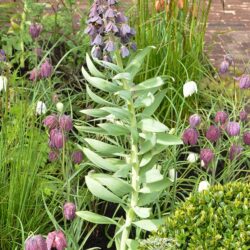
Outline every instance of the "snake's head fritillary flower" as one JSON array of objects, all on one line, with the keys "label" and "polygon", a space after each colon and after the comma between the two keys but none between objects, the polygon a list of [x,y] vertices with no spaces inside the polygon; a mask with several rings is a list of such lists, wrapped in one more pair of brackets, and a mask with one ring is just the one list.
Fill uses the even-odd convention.
[{"label": "snake's head fritillary flower", "polygon": [[243,121],[247,121],[248,117],[248,113],[247,112],[243,110],[242,112],[241,110],[239,117],[240,115],[240,121],[245,122]]},{"label": "snake's head fritillary flower", "polygon": [[246,131],[243,135],[243,141],[246,145],[250,145],[250,131]]},{"label": "snake's head fritillary flower", "polygon": [[170,168],[172,169],[169,169],[169,179],[173,182],[177,179],[178,175],[177,177],[177,173],[175,169],[174,168]]},{"label": "snake's head fritillary flower", "polygon": [[45,238],[40,235],[36,235],[29,237],[25,242],[25,250],[47,250],[47,246]]},{"label": "snake's head fritillary flower", "polygon": [[0,92],[4,90],[5,92],[7,88],[8,79],[7,81],[7,78],[5,76],[0,76]]},{"label": "snake's head fritillary flower", "polygon": [[195,128],[189,128],[185,130],[182,136],[182,141],[183,139],[184,144],[189,145],[196,145],[198,140],[199,133],[198,132]]},{"label": "snake's head fritillary flower", "polygon": [[47,108],[45,103],[41,101],[38,101],[36,107],[36,114],[39,115],[45,114],[47,112]]},{"label": "snake's head fritillary flower", "polygon": [[206,133],[206,137],[209,141],[214,142],[216,142],[220,137],[220,130],[217,126],[211,125],[208,129]]},{"label": "snake's head fritillary flower", "polygon": [[226,132],[227,132],[229,136],[238,136],[240,133],[240,124],[236,122],[228,122],[227,126],[226,127]]},{"label": "snake's head fritillary flower", "polygon": [[50,162],[54,162],[54,161],[58,160],[59,156],[59,152],[57,151],[52,150],[52,151],[49,152],[49,157],[48,157]]},{"label": "snake's head fritillary flower", "polygon": [[228,114],[226,112],[222,111],[218,111],[215,116],[215,121],[216,123],[225,124],[228,118]]},{"label": "snake's head fritillary flower", "polygon": [[202,192],[209,189],[210,185],[209,182],[205,181],[201,181],[199,184],[198,188],[198,192]]},{"label": "snake's head fritillary flower", "polygon": [[40,70],[36,68],[34,68],[34,69],[30,71],[30,73],[29,80],[34,81],[36,81],[40,79]]},{"label": "snake's head fritillary flower", "polygon": [[59,125],[62,130],[68,132],[73,129],[73,122],[71,117],[67,115],[61,115],[59,118]]},{"label": "snake's head fritillary flower", "polygon": [[53,69],[53,67],[49,61],[50,60],[46,60],[41,66],[40,70],[40,74],[41,78],[48,78],[52,75]]},{"label": "snake's head fritillary flower", "polygon": [[207,148],[205,149],[201,149],[200,156],[200,158],[204,165],[204,167],[206,167],[211,163],[214,158],[214,154],[212,150]]},{"label": "snake's head fritillary flower", "polygon": [[59,123],[58,124],[58,119],[57,115],[50,115],[46,117],[43,121],[44,126],[45,126],[50,129],[56,128],[57,127]]},{"label": "snake's head fritillary flower", "polygon": [[53,231],[48,234],[47,239],[46,241],[48,250],[53,250],[51,249],[60,250],[64,250],[67,246],[66,238],[63,232],[61,231]]},{"label": "snake's head fritillary flower", "polygon": [[34,39],[38,38],[42,30],[42,25],[37,23],[34,23],[30,25],[29,32],[32,38]]},{"label": "snake's head fritillary flower", "polygon": [[196,153],[191,152],[191,154],[190,152],[187,158],[187,160],[189,163],[193,163],[197,162],[198,158],[198,154]]},{"label": "snake's head fritillary flower", "polygon": [[83,160],[83,155],[82,151],[78,150],[79,151],[76,151],[72,153],[72,157],[71,157],[73,162],[76,164],[80,164]]},{"label": "snake's head fritillary flower", "polygon": [[236,157],[240,157],[239,156],[243,150],[243,147],[239,145],[234,144],[230,147],[229,154],[229,158],[232,162]]},{"label": "snake's head fritillary flower", "polygon": [[194,81],[189,81],[185,83],[183,87],[183,94],[185,98],[193,95],[193,94],[198,92],[197,85]]},{"label": "snake's head fritillary flower", "polygon": [[71,202],[68,202],[64,204],[63,209],[64,216],[66,220],[73,220],[75,218],[76,214],[76,208],[75,204]]},{"label": "snake's head fritillary flower", "polygon": [[0,62],[5,62],[7,60],[5,52],[3,49],[0,49]]},{"label": "snake's head fritillary flower", "polygon": [[235,78],[238,82],[239,80],[239,87],[242,89],[249,89],[250,87],[250,76],[248,74],[244,74],[240,77]]},{"label": "snake's head fritillary flower", "polygon": [[223,61],[220,66],[220,69],[219,70],[221,74],[225,74],[228,70],[230,65],[229,66],[229,62],[227,60],[223,60]]},{"label": "snake's head fritillary flower", "polygon": [[50,147],[59,149],[63,148],[64,144],[65,144],[66,138],[64,134],[63,134],[61,130],[57,129],[52,129],[50,132]]},{"label": "snake's head fritillary flower", "polygon": [[189,122],[190,126],[194,128],[200,125],[201,121],[201,119],[199,115],[198,114],[194,114],[189,117]]}]

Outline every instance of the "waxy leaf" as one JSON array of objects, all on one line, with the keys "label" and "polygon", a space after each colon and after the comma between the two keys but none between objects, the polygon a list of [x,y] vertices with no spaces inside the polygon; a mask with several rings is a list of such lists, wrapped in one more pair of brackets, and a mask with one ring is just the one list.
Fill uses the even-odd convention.
[{"label": "waxy leaf", "polygon": [[93,86],[97,88],[106,92],[113,93],[117,92],[118,91],[122,89],[120,88],[122,87],[118,86],[112,82],[110,82],[101,78],[95,77],[90,76],[84,68],[83,66],[82,68],[82,72],[85,79]]},{"label": "waxy leaf", "polygon": [[108,114],[112,114],[115,118],[128,121],[130,116],[130,114],[127,110],[122,108],[108,107],[104,107],[102,108],[101,109],[101,110],[105,110],[103,111],[110,113]]},{"label": "waxy leaf", "polygon": [[153,203],[151,202],[156,202],[158,199],[160,193],[158,192],[154,192],[156,193],[142,193],[139,195],[138,206],[143,206]]},{"label": "waxy leaf", "polygon": [[89,55],[88,54],[87,52],[86,56],[86,60],[87,66],[89,70],[89,71],[92,75],[96,77],[105,78],[105,75],[96,68],[91,59]]},{"label": "waxy leaf", "polygon": [[108,115],[109,113],[104,110],[98,109],[84,109],[86,110],[81,110],[80,112],[92,117],[97,117],[101,118],[100,117],[102,118]]},{"label": "waxy leaf", "polygon": [[129,130],[128,128],[122,125],[115,124],[109,123],[101,123],[103,124],[98,124],[98,126],[105,130],[109,135],[118,136],[124,135],[128,135],[130,131]]},{"label": "waxy leaf", "polygon": [[100,134],[106,134],[106,131],[101,128],[96,127],[84,126],[75,126],[75,127],[78,131],[87,133]]},{"label": "waxy leaf", "polygon": [[154,133],[160,132],[164,132],[169,131],[168,127],[165,126],[165,125],[158,121],[152,118],[148,118],[141,120],[141,121],[138,125],[141,130],[143,131],[150,132],[156,132]]},{"label": "waxy leaf", "polygon": [[102,142],[103,141],[87,138],[83,139],[94,149],[99,153],[106,155],[114,155],[118,153],[121,153],[125,150],[122,147]]},{"label": "waxy leaf", "polygon": [[77,211],[76,214],[78,216],[84,220],[88,221],[95,224],[110,224],[119,225],[114,220],[105,216],[100,215],[89,211]]},{"label": "waxy leaf", "polygon": [[157,88],[163,85],[164,85],[164,81],[159,77],[155,77],[157,78],[152,78],[145,81],[141,83],[136,85],[132,88],[131,87],[131,91],[142,91],[150,89]]},{"label": "waxy leaf", "polygon": [[149,208],[140,207],[137,206],[133,208],[134,211],[137,215],[138,216],[143,219],[150,217],[151,210],[153,209]]},{"label": "waxy leaf", "polygon": [[91,178],[92,177],[100,182],[101,184],[105,186],[115,194],[120,197],[122,197],[127,194],[131,192],[133,190],[131,186],[126,182],[117,177],[106,174],[100,173],[96,173],[91,174]]},{"label": "waxy leaf", "polygon": [[82,149],[87,158],[98,167],[105,170],[115,172],[118,170],[117,166],[114,165],[106,159],[103,158],[89,149],[88,148],[84,148]]},{"label": "waxy leaf", "polygon": [[167,178],[165,178],[161,180],[156,182],[150,183],[148,183],[141,188],[139,192],[144,193],[148,193],[159,192],[165,189],[170,186],[171,186],[171,181]]},{"label": "waxy leaf", "polygon": [[153,168],[154,169],[150,169],[141,175],[140,178],[141,183],[151,183],[163,180],[163,178],[164,178],[162,174],[161,174],[159,169]]},{"label": "waxy leaf", "polygon": [[157,231],[157,229],[158,229],[160,225],[164,224],[164,220],[162,219],[153,219],[151,220],[143,220],[135,222],[133,222],[133,224],[140,228],[145,230],[148,231]]},{"label": "waxy leaf", "polygon": [[157,135],[157,143],[163,145],[169,146],[170,145],[179,145],[183,144],[183,142],[178,136],[165,133],[160,133],[158,134]]},{"label": "waxy leaf", "polygon": [[85,178],[86,184],[90,192],[97,197],[106,201],[112,202],[115,203],[123,203],[123,201],[121,199],[106,188],[98,181],[96,180],[91,176],[92,174],[85,176]]}]

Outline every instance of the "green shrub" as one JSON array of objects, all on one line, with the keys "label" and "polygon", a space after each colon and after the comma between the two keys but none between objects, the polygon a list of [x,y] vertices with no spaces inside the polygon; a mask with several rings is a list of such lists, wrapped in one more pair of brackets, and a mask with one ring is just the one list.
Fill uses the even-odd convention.
[{"label": "green shrub", "polygon": [[[224,186],[218,185],[211,187],[208,191],[204,191],[201,193],[195,193],[175,211],[175,213],[169,217],[167,217],[165,225],[159,229],[156,233],[147,240],[142,242],[141,249],[210,249],[249,249],[250,243],[250,212],[249,208],[250,194],[250,183],[236,182],[234,183],[230,183]],[[159,240],[161,243],[161,248],[156,248]],[[168,245],[172,238],[172,243],[176,241],[176,247],[174,244]],[[166,245],[164,246],[164,241]]]}]

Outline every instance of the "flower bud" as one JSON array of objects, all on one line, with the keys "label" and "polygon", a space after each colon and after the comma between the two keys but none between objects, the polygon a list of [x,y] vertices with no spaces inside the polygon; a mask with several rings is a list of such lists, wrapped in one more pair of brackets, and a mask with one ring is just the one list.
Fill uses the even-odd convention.
[{"label": "flower bud", "polygon": [[230,148],[229,153],[229,159],[232,161],[237,157],[240,155],[243,150],[243,147],[233,144]]},{"label": "flower bud", "polygon": [[246,145],[250,145],[250,131],[248,131],[244,133],[243,136],[243,141]]},{"label": "flower bud", "polygon": [[206,137],[209,141],[214,142],[216,142],[220,137],[220,129],[217,127],[213,125],[209,127],[206,133]]},{"label": "flower bud", "polygon": [[198,154],[192,152],[190,153],[189,154],[187,158],[187,161],[190,163],[195,163],[198,159]]},{"label": "flower bud", "polygon": [[226,130],[229,136],[238,136],[240,133],[240,127],[239,123],[235,122],[229,122],[226,127]]},{"label": "flower bud", "polygon": [[48,127],[50,129],[56,128],[58,125],[58,117],[55,115],[50,115],[46,117],[43,121],[44,126]]},{"label": "flower bud", "polygon": [[240,121],[245,122],[243,121],[247,121],[248,115],[248,113],[247,112],[243,110],[242,112],[241,110],[239,117],[240,115]]},{"label": "flower bud", "polygon": [[48,78],[52,75],[53,67],[50,63],[49,60],[47,60],[41,65],[40,74],[41,78]]},{"label": "flower bud", "polygon": [[67,115],[63,115],[59,117],[59,125],[61,129],[68,132],[73,129],[73,123],[71,117]]},{"label": "flower bud", "polygon": [[191,96],[195,93],[197,93],[198,89],[197,88],[197,84],[193,81],[189,81],[185,83],[183,87],[183,94],[185,98]]},{"label": "flower bud", "polygon": [[5,76],[0,76],[0,93],[2,90],[6,91],[7,87],[8,80],[7,79]]},{"label": "flower bud", "polygon": [[210,186],[210,184],[206,181],[201,181],[199,184],[198,188],[198,192],[203,192],[204,190],[208,190]]},{"label": "flower bud", "polygon": [[76,214],[76,207],[74,203],[68,202],[66,203],[65,203],[63,208],[64,212],[64,216],[66,219],[67,220],[73,220],[75,218]]},{"label": "flower bud", "polygon": [[204,163],[204,167],[207,167],[212,161],[214,157],[214,154],[211,149],[201,149],[200,156],[201,161]]},{"label": "flower bud", "polygon": [[199,134],[197,130],[194,128],[189,128],[185,130],[183,134],[182,139],[185,145],[186,144],[193,145],[197,144]]},{"label": "flower bud", "polygon": [[226,60],[225,60],[221,63],[220,68],[220,70],[219,70],[221,74],[223,74],[227,72],[229,68],[229,66],[230,66],[228,61]]},{"label": "flower bud", "polygon": [[81,163],[83,159],[83,155],[82,151],[76,151],[72,153],[72,161],[76,164],[80,164]]},{"label": "flower bud", "polygon": [[61,231],[53,231],[48,234],[47,239],[46,241],[48,250],[56,249],[57,250],[64,250],[67,246],[67,244],[65,236],[63,232]]},{"label": "flower bud", "polygon": [[63,148],[64,144],[66,139],[63,133],[58,129],[52,129],[50,132],[50,146],[58,149]]},{"label": "flower bud", "polygon": [[201,119],[199,115],[195,114],[194,114],[190,116],[189,119],[189,123],[192,128],[194,128],[198,126],[199,126],[200,122],[201,124]]},{"label": "flower bud", "polygon": [[44,238],[40,235],[36,235],[29,237],[25,242],[25,250],[47,250],[47,246],[45,238]]},{"label": "flower bud", "polygon": [[239,81],[239,87],[242,89],[246,89],[250,88],[250,76],[246,74],[242,75],[241,77],[239,77],[235,79]]},{"label": "flower bud", "polygon": [[216,114],[215,118],[215,122],[218,123],[222,124],[226,123],[226,122],[228,118],[228,114],[226,112],[222,111],[218,111]]},{"label": "flower bud", "polygon": [[63,103],[59,102],[57,102],[56,105],[57,110],[59,113],[63,113],[64,107]]},{"label": "flower bud", "polygon": [[37,23],[34,23],[30,25],[29,32],[32,38],[34,39],[38,38],[42,30],[42,25]]},{"label": "flower bud", "polygon": [[45,103],[41,101],[38,101],[36,107],[36,114],[39,115],[45,114],[47,112],[47,108]]},{"label": "flower bud", "polygon": [[155,3],[155,8],[156,12],[160,12],[164,10],[165,2],[164,0],[157,0]]}]

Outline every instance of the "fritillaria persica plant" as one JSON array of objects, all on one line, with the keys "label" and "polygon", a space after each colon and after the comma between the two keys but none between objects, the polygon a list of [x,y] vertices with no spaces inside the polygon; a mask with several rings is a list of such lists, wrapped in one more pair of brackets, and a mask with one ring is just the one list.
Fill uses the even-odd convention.
[{"label": "fritillaria persica plant", "polygon": [[[161,77],[152,78],[138,84],[134,84],[134,78],[140,70],[145,58],[152,48],[148,47],[137,54],[125,68],[117,65],[94,59],[98,63],[106,67],[109,77],[106,76],[96,68],[91,58],[87,55],[86,59],[88,70],[82,68],[83,75],[87,82],[86,86],[89,97],[101,107],[99,108],[82,110],[81,112],[93,118],[94,126],[76,126],[78,130],[88,134],[97,134],[99,139],[85,138],[86,145],[81,148],[89,161],[95,165],[96,172],[92,170],[85,178],[87,186],[92,194],[103,200],[118,204],[124,211],[125,219],[110,218],[87,211],[77,211],[77,215],[88,221],[99,224],[112,224],[116,226],[114,238],[117,250],[136,249],[137,241],[141,230],[155,231],[162,220],[157,218],[152,218],[152,205],[162,191],[171,185],[171,181],[161,174],[161,169],[158,163],[159,155],[170,145],[183,144],[177,136],[168,134],[169,129],[165,125],[154,118],[154,114],[166,94],[166,89],[162,89],[165,83]],[[93,87],[115,96],[114,101],[107,101],[93,92]],[[138,229],[135,238],[131,239],[131,230],[134,226]],[[124,141],[123,146],[118,142]],[[103,172],[97,172],[99,168]]]}]

